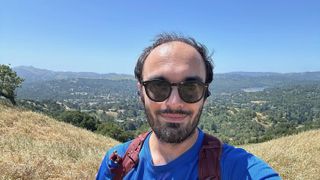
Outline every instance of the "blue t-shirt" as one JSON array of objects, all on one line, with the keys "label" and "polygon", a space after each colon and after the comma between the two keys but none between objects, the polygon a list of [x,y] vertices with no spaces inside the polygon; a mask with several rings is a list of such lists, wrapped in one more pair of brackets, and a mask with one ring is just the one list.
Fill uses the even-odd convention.
[{"label": "blue t-shirt", "polygon": [[[157,166],[153,166],[149,145],[150,133],[147,137],[139,154],[139,164],[127,174],[123,179],[168,179],[173,180],[198,179],[198,163],[199,159],[198,155],[201,148],[203,137],[204,139],[204,134],[199,128],[199,134],[196,142],[190,149],[174,160],[165,165]],[[222,153],[220,163],[221,175],[221,179],[225,180],[258,179],[266,179],[275,180],[281,179],[277,173],[266,163],[257,157],[245,151],[245,150],[224,144],[222,149]],[[105,156],[98,171],[96,179],[102,180],[105,179],[112,179],[113,176],[110,172],[108,166],[111,163],[109,159],[110,155],[116,150],[119,155],[123,157],[131,141],[118,145],[110,149]]]}]

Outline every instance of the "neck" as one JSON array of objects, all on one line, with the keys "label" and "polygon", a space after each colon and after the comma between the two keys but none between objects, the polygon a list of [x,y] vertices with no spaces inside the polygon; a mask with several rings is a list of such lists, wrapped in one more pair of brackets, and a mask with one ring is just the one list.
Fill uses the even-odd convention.
[{"label": "neck", "polygon": [[158,139],[154,132],[152,133],[149,141],[149,145],[152,158],[153,162],[153,164],[157,166],[162,165],[164,165],[175,159],[192,147],[193,145],[196,141],[199,133],[197,127],[192,135],[181,143],[167,143],[162,141]]}]

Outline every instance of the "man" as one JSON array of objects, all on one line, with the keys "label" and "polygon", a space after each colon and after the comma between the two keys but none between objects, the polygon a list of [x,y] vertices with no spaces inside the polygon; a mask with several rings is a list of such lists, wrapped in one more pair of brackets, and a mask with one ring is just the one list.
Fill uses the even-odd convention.
[{"label": "man", "polygon": [[[139,162],[124,177],[124,179],[198,179],[199,156],[198,155],[205,135],[197,126],[200,120],[201,113],[206,99],[210,94],[208,87],[213,78],[213,67],[211,58],[207,53],[205,46],[197,42],[193,39],[173,34],[160,34],[151,46],[146,48],[138,60],[135,70],[135,75],[138,81],[138,89],[141,100],[144,106],[148,122],[152,130],[147,136],[142,145],[139,155]],[[263,161],[251,154],[245,151],[223,143],[220,158],[220,175],[221,179],[280,179],[279,175]],[[111,179],[115,176],[110,171],[110,167],[113,163],[110,159],[111,154],[116,151],[118,155],[123,156],[132,141],[130,141],[110,149],[103,160],[97,175],[97,179]]]}]

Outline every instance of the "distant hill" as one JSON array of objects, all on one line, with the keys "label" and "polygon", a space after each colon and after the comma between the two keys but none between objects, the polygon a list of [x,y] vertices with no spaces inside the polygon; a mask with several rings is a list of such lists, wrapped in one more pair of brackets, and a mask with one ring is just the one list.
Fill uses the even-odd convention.
[{"label": "distant hill", "polygon": [[[72,126],[68,124],[62,123],[43,115],[32,112],[10,107],[0,104],[0,149],[2,153],[0,157],[0,179],[47,179],[51,178],[66,179],[93,179],[103,156],[106,150],[118,143],[117,141]],[[320,130],[314,130],[282,138],[259,144],[246,145],[242,147],[257,155],[270,164],[273,168],[279,172],[283,179],[318,179],[320,172],[320,158],[319,153],[320,145],[319,141],[320,137]]]},{"label": "distant hill", "polygon": [[[214,81],[211,88],[213,92],[218,92],[216,93],[235,91],[241,90],[246,88],[267,87],[271,88],[273,87],[286,85],[294,83],[295,84],[301,84],[313,82],[320,82],[320,71],[315,72],[287,73],[256,72],[242,72],[220,73],[214,74]],[[36,68],[31,66],[19,66],[12,69],[16,71],[19,76],[24,78],[26,83],[34,83],[39,86],[46,81],[58,80],[73,79],[98,79],[121,80],[131,80],[135,81],[134,75],[122,74],[110,73],[106,74],[102,74],[90,72],[62,72],[54,71],[43,69]]]},{"label": "distant hill", "polygon": [[288,73],[284,73],[266,72],[236,72],[224,73],[227,75],[237,75],[242,76],[259,77],[277,77],[282,76],[286,78],[298,80],[298,81],[303,80],[319,80],[320,78],[320,71],[317,71],[313,72],[304,72]]},{"label": "distant hill", "polygon": [[[97,99],[101,100],[105,98],[110,101],[109,96],[118,97],[119,101],[120,97],[124,99],[129,96],[136,95],[136,82],[132,80],[121,80],[99,79],[94,79],[79,78],[75,79],[65,79],[45,81],[31,82],[27,82],[23,83],[21,88],[17,90],[18,98],[38,100],[50,99],[54,100],[58,100],[78,98],[88,98],[92,100]],[[112,99],[113,101],[116,99]]]},{"label": "distant hill", "polygon": [[64,79],[84,78],[93,79],[109,79],[113,80],[128,79],[134,79],[134,76],[125,74],[118,74],[114,73],[102,74],[90,72],[68,72],[54,71],[43,69],[36,68],[31,66],[18,66],[13,68],[13,69],[19,76],[24,78],[27,82],[33,82],[46,81]]},{"label": "distant hill", "polygon": [[212,92],[220,94],[220,93],[233,92],[245,89],[252,88],[270,88],[288,86],[296,85],[315,84],[320,83],[320,71],[316,72],[312,72],[292,73],[277,73],[255,72],[235,72],[220,74],[214,74],[214,80],[211,87]]},{"label": "distant hill", "polygon": [[60,122],[43,115],[10,107],[0,104],[0,173],[0,179],[94,179],[102,158],[107,150],[119,142],[112,139]]}]

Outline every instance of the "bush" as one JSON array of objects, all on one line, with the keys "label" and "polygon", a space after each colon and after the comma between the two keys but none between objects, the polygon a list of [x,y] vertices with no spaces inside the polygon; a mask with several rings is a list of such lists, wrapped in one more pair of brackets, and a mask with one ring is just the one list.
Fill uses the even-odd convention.
[{"label": "bush", "polygon": [[85,113],[78,111],[65,111],[57,117],[60,120],[74,125],[80,127],[93,131],[97,130],[97,126],[99,122],[93,117]]},{"label": "bush", "polygon": [[98,125],[97,131],[99,134],[106,135],[121,142],[124,142],[130,140],[134,138],[134,134],[129,132],[130,131],[125,131],[116,124],[117,123],[111,122],[107,122]]}]

